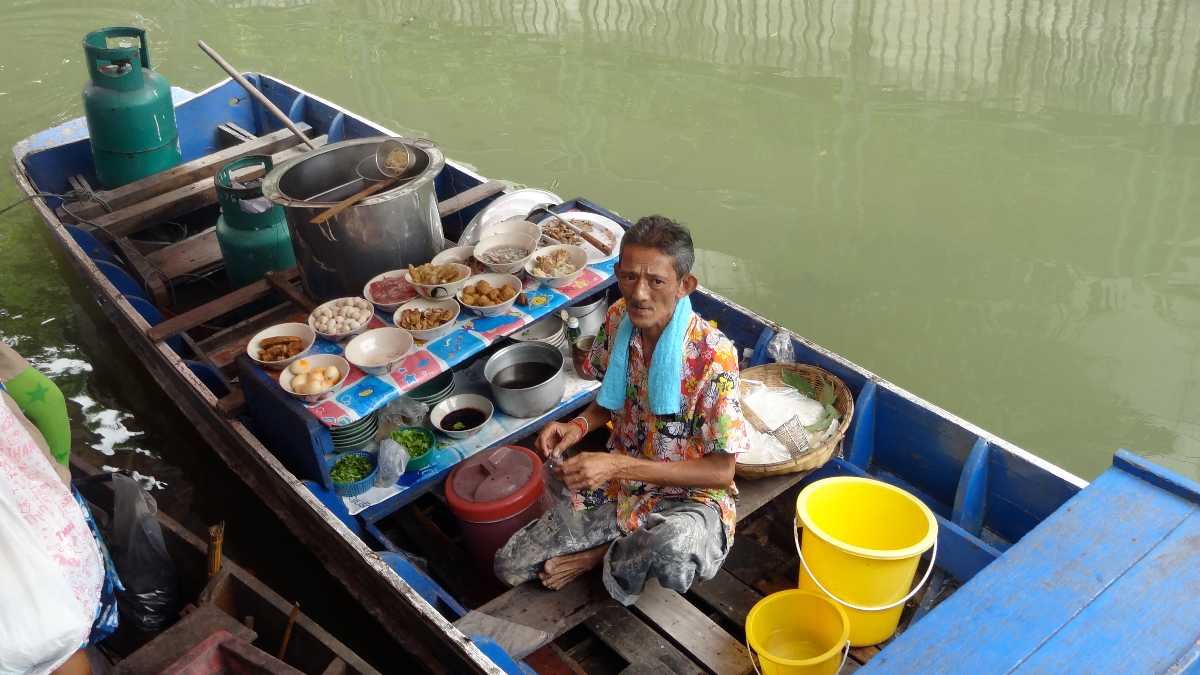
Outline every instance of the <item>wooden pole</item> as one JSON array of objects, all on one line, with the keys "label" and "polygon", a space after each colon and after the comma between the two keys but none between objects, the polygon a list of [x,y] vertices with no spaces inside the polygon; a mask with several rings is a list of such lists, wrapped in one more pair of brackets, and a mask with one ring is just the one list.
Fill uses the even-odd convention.
[{"label": "wooden pole", "polygon": [[300,611],[300,606],[299,602],[295,602],[289,615],[280,646],[275,657],[282,661],[287,648],[294,625]]},{"label": "wooden pole", "polygon": [[275,116],[311,149],[317,149],[286,115],[260,91],[245,79],[233,66],[214,50],[201,40],[196,44],[203,51],[265,108]]}]

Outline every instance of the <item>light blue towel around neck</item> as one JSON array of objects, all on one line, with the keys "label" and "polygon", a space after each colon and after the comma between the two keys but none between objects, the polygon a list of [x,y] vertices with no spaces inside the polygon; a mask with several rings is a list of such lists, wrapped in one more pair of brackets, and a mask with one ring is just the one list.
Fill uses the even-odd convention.
[{"label": "light blue towel around neck", "polygon": [[[649,369],[649,396],[651,411],[656,415],[671,415],[681,413],[681,382],[684,357],[684,343],[693,312],[689,297],[684,297],[678,301],[672,317],[656,344]],[[597,401],[600,406],[613,411],[623,408],[628,387],[629,347],[633,332],[632,322],[626,313],[619,325]]]}]

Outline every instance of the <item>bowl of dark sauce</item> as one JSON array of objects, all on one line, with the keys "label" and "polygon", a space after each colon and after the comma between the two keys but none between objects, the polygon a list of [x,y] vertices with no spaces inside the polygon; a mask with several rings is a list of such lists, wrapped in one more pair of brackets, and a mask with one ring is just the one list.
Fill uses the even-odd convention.
[{"label": "bowl of dark sauce", "polygon": [[475,394],[460,394],[449,397],[437,404],[430,412],[430,421],[438,430],[455,439],[466,438],[478,432],[492,418],[494,409],[492,402],[483,396]]}]

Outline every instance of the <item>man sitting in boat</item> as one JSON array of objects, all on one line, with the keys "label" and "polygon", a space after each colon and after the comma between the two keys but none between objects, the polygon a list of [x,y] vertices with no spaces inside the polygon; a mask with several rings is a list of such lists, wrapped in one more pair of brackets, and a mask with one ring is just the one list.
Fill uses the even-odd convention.
[{"label": "man sitting in boat", "polygon": [[601,565],[603,583],[613,598],[628,606],[636,601],[649,577],[683,594],[698,577],[704,581],[716,575],[732,544],[735,516],[733,477],[736,455],[748,447],[738,391],[739,374],[736,348],[720,331],[693,313],[688,296],[699,283],[690,270],[695,259],[692,238],[686,227],[660,215],[640,219],[623,237],[616,274],[622,299],[611,307],[584,369],[603,381],[598,397],[581,415],[566,423],[550,423],[540,432],[535,446],[554,464],[590,431],[613,422],[607,451],[583,451],[561,462],[556,471],[573,495],[515,534],[496,555],[495,574],[512,586],[538,577],[547,588],[558,589],[589,570]]}]

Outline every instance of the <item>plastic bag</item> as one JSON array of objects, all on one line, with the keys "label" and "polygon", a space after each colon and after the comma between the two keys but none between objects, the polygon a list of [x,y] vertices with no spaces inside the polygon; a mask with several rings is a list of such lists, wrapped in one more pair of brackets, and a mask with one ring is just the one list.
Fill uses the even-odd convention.
[{"label": "plastic bag", "polygon": [[555,457],[544,462],[542,467],[544,488],[539,500],[543,513],[553,511],[562,525],[565,534],[572,539],[582,539],[584,532],[581,522],[580,511],[576,509],[574,502],[575,492],[568,488],[558,475],[564,457]]},{"label": "plastic bag", "polygon": [[157,509],[156,501],[132,478],[120,473],[111,474],[114,497],[111,534],[108,538],[113,559],[125,589],[118,597],[118,605],[122,621],[128,621],[142,631],[156,633],[166,629],[178,616],[178,580],[174,564],[167,550],[160,526],[155,516]]},{"label": "plastic bag", "polygon": [[4,579],[0,586],[0,673],[48,672],[77,649],[87,634],[93,618],[80,611],[80,605],[64,576],[60,573],[58,564],[37,545],[31,545],[38,537],[26,522],[6,490],[0,489],[0,579]]},{"label": "plastic bag", "polygon": [[795,363],[793,343],[789,335],[783,332],[777,332],[768,343],[767,352],[776,363]]},{"label": "plastic bag", "polygon": [[404,472],[409,459],[409,454],[403,446],[389,437],[382,440],[380,444],[378,459],[379,471],[375,484],[376,487],[388,487],[396,483],[399,478]]},{"label": "plastic bag", "polygon": [[386,406],[380,414],[380,427],[388,430],[403,426],[423,426],[430,409],[428,405],[405,396],[401,396]]}]

